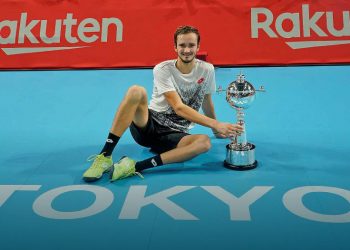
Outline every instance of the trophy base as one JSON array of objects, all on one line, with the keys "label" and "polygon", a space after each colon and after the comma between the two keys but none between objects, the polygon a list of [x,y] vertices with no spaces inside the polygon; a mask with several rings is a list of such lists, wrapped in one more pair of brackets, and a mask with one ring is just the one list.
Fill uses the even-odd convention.
[{"label": "trophy base", "polygon": [[250,170],[256,168],[258,164],[258,162],[256,161],[252,164],[241,166],[243,165],[235,165],[228,163],[225,159],[224,163],[224,167],[225,167],[232,170],[241,171]]},{"label": "trophy base", "polygon": [[226,147],[227,151],[226,155],[226,159],[224,162],[224,166],[227,168],[240,171],[249,170],[253,169],[257,167],[258,163],[255,159],[255,145],[250,143],[247,143],[246,147],[242,148],[238,147],[235,145],[233,146],[229,144]]}]

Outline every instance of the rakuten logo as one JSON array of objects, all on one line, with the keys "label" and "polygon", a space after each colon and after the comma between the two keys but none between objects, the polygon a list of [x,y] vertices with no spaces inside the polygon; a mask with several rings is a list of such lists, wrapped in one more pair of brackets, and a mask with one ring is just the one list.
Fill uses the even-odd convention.
[{"label": "rakuten logo", "polygon": [[[343,11],[342,14],[343,25],[342,29],[336,29],[334,23],[334,15],[332,11],[322,12],[316,12],[311,15],[308,3],[307,4],[302,5],[302,13],[281,13],[275,20],[273,14],[268,8],[251,8],[251,38],[259,38],[259,30],[265,32],[269,37],[274,38],[282,37],[285,38],[311,38],[311,30],[319,37],[325,38],[326,37],[330,37],[334,38],[330,40],[314,41],[309,41],[286,42],[287,45],[294,49],[300,49],[305,48],[326,46],[346,44],[350,44],[350,40],[343,40],[333,39],[335,38],[350,36],[350,18],[349,11]],[[292,29],[288,30],[284,29],[283,24],[286,20],[292,23]],[[322,17],[326,19],[326,27],[319,27],[320,20],[322,21]],[[276,33],[271,27],[274,22]],[[260,20],[265,19],[259,22],[259,15],[263,15],[264,18],[260,18]]]},{"label": "rakuten logo", "polygon": [[[116,29],[115,42],[122,42],[123,36],[123,25],[120,19],[116,18],[104,18],[100,21],[93,18],[88,18],[81,20],[78,24],[78,20],[74,18],[72,13],[67,13],[66,18],[55,20],[54,30],[54,34],[49,37],[47,27],[48,20],[28,20],[28,13],[21,13],[20,21],[15,21],[5,20],[0,22],[0,44],[7,45],[19,45],[24,44],[26,39],[32,44],[51,44],[59,44],[63,42],[73,44],[81,43],[90,44],[96,42],[106,43],[108,40],[108,32],[110,26],[115,26]],[[8,55],[42,52],[48,51],[74,49],[88,47],[87,44],[83,46],[65,46],[56,47],[48,46],[18,47],[14,46],[10,48],[0,48]],[[8,34],[4,37],[1,32],[5,29],[9,30]],[[33,32],[39,28],[39,35],[34,35]],[[73,35],[72,29],[76,29],[76,35]]]}]

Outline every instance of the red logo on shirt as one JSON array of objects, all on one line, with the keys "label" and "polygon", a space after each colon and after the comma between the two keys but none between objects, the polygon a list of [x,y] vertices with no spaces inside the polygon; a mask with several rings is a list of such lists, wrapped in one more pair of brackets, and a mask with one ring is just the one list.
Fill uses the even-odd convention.
[{"label": "red logo on shirt", "polygon": [[203,77],[201,78],[196,82],[199,84],[200,84],[205,80]]}]

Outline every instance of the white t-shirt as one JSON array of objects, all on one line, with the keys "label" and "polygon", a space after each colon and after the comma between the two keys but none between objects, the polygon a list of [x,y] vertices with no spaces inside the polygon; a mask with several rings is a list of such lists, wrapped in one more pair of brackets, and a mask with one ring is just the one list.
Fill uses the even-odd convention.
[{"label": "white t-shirt", "polygon": [[208,94],[214,93],[216,89],[215,77],[215,73],[213,65],[209,63],[196,59],[195,66],[189,74],[182,74],[175,66],[177,60],[171,60],[165,61],[155,66],[153,70],[154,79],[154,83],[152,97],[150,101],[149,108],[154,118],[158,123],[176,131],[187,132],[193,125],[191,122],[177,115],[168,103],[164,95],[165,92],[176,91],[179,95],[183,103],[198,111],[202,104],[205,95]]}]

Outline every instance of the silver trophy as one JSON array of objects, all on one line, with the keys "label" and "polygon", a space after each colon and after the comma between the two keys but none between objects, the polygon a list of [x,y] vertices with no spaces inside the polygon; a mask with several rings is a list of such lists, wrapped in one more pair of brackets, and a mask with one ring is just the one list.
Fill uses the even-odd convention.
[{"label": "silver trophy", "polygon": [[[241,73],[237,76],[237,80],[230,83],[226,90],[226,100],[230,105],[230,106],[236,110],[237,123],[243,127],[244,131],[239,135],[235,135],[231,138],[231,142],[226,147],[226,158],[224,162],[224,166],[230,169],[237,170],[248,170],[256,168],[258,163],[255,159],[255,145],[247,142],[247,135],[245,126],[244,115],[245,117],[244,110],[246,109],[252,104],[255,98],[256,91],[265,92],[264,87],[262,85],[259,90],[256,90],[252,84],[245,80],[245,76]],[[222,92],[223,91],[221,87],[219,87],[218,92]]]}]

